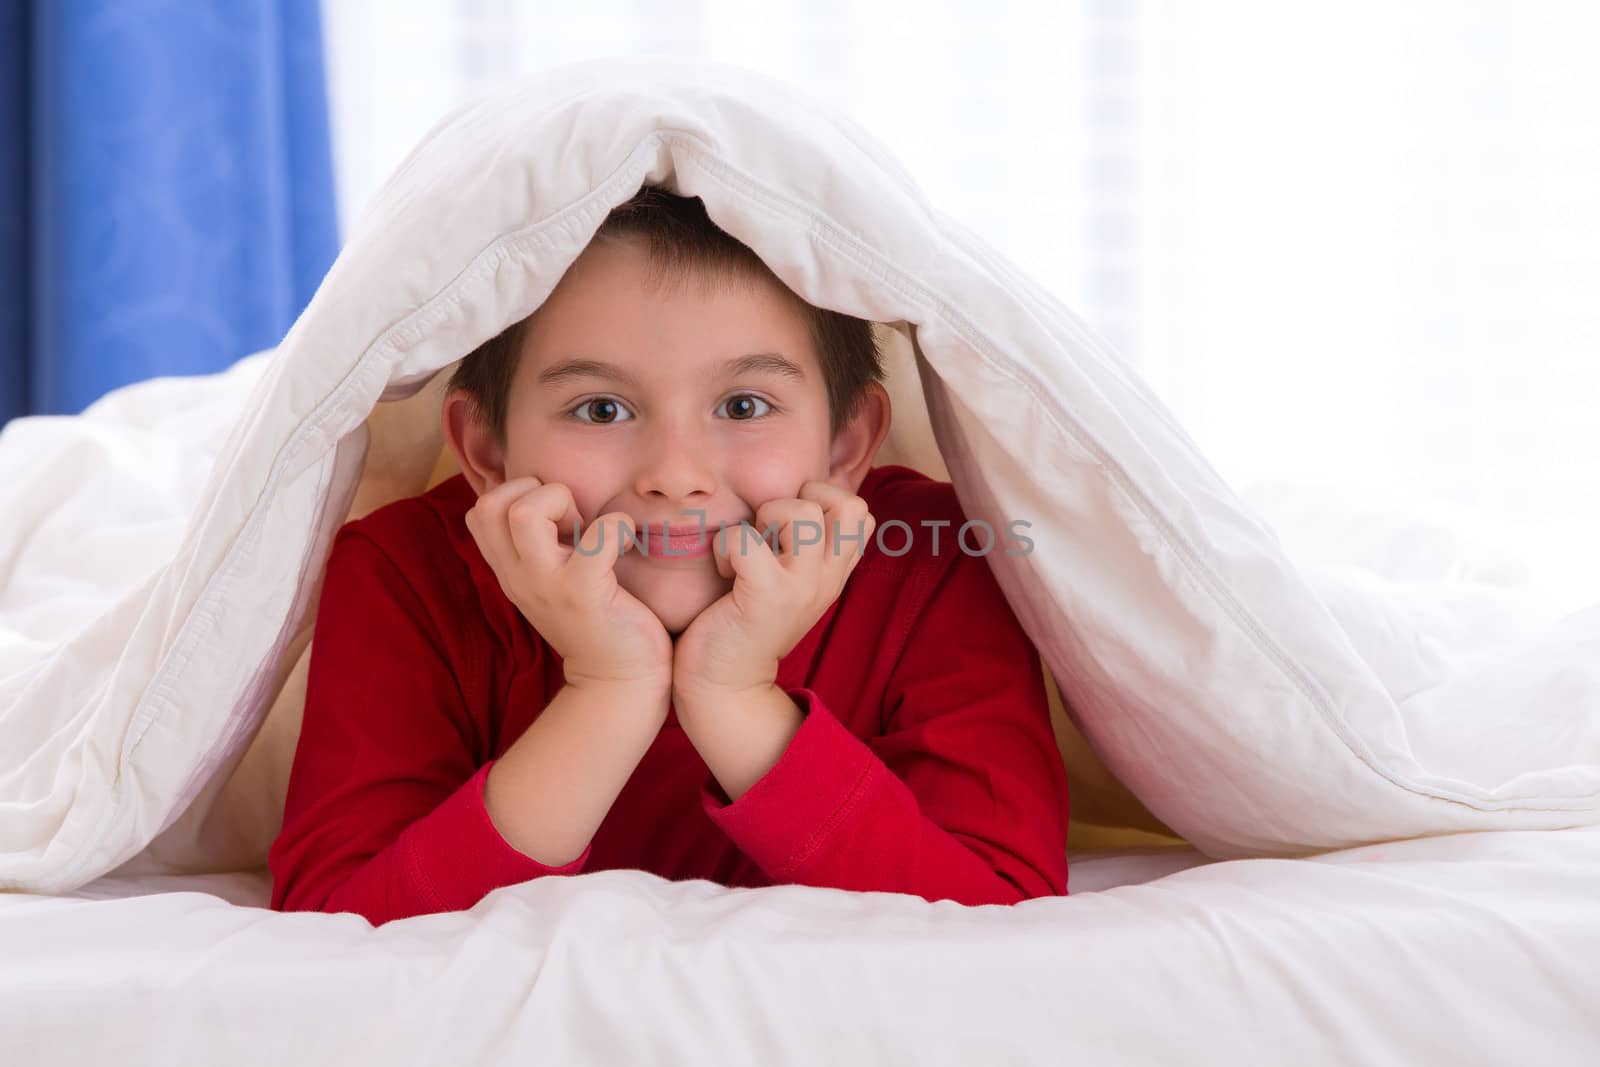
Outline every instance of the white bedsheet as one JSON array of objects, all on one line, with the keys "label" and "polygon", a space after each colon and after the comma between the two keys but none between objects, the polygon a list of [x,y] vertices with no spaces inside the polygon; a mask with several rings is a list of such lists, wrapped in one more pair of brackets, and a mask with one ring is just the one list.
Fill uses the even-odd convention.
[{"label": "white bedsheet", "polygon": [[267,912],[263,871],[181,878],[107,876],[67,896],[0,895],[0,1036],[12,1064],[212,1063],[238,1067],[504,1063],[1017,1064],[1593,1064],[1600,1039],[1600,830],[1476,833],[1361,848],[1309,859],[1209,861],[1189,850],[1075,856],[1072,896],[973,909],[894,894],[861,894],[794,886],[740,890],[619,869],[498,889],[470,912],[417,917],[374,929],[358,916]]}]

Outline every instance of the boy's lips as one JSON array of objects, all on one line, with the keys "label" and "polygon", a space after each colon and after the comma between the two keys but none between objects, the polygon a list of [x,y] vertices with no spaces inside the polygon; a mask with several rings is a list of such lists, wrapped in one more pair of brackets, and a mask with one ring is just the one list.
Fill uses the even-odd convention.
[{"label": "boy's lips", "polygon": [[[663,523],[637,524],[635,537],[639,543],[638,550],[652,558],[667,559],[689,559],[711,555],[713,543],[719,532],[719,523],[669,525]],[[737,523],[728,523],[729,529],[737,529]]]}]

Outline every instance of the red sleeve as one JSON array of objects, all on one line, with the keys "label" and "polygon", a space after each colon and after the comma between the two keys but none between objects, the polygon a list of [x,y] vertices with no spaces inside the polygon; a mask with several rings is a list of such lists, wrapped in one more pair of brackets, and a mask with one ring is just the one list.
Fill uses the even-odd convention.
[{"label": "red sleeve", "polygon": [[[377,542],[348,529],[338,534],[326,571],[313,638],[303,723],[290,775],[282,830],[269,851],[273,909],[358,912],[375,925],[419,914],[470,908],[492,889],[546,875],[580,874],[589,857],[589,849],[566,866],[549,867],[518,851],[503,838],[487,813],[482,792],[491,761],[477,766],[473,756],[474,727],[448,649],[459,649],[469,627],[450,627],[454,645],[443,638],[449,623],[438,613],[477,603],[473,598],[424,597]],[[482,649],[471,657],[482,671],[488,654]]]},{"label": "red sleeve", "polygon": [[774,881],[865,891],[897,892],[970,904],[1006,903],[1067,892],[1067,781],[1051,726],[1042,670],[1037,653],[1011,611],[984,558],[964,555],[952,564],[920,614],[888,687],[883,735],[865,741],[852,734],[810,688],[786,689],[805,713],[804,721],[776,764],[734,803],[709,775],[702,788],[702,803],[709,817]]}]

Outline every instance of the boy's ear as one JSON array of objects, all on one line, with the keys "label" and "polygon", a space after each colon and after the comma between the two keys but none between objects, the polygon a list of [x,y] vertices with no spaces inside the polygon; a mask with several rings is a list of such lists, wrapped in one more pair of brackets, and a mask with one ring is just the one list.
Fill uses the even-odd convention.
[{"label": "boy's ear", "polygon": [[466,390],[457,388],[449,391],[443,400],[441,417],[444,438],[452,452],[462,473],[479,496],[503,483],[505,479],[505,451],[486,421],[481,418],[479,404]]},{"label": "boy's ear", "polygon": [[863,482],[880,447],[888,434],[892,418],[890,398],[884,387],[879,382],[868,382],[855,412],[840,429],[830,448],[830,481],[854,494]]}]

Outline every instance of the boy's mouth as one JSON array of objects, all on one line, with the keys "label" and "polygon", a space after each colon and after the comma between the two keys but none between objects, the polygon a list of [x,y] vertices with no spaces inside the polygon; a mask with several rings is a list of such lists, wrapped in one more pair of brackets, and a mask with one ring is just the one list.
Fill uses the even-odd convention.
[{"label": "boy's mouth", "polygon": [[713,540],[718,534],[717,528],[696,523],[682,526],[666,526],[662,524],[651,524],[639,527],[636,533],[639,551],[653,559],[687,559],[702,558],[711,554]]}]

